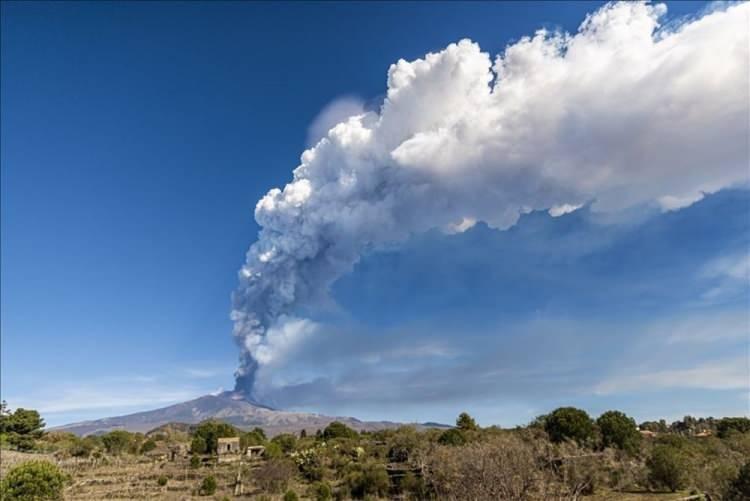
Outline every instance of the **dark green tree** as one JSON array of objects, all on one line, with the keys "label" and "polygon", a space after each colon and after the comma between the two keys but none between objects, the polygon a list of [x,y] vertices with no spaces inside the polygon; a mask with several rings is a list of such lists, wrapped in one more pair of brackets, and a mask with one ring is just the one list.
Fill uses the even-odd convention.
[{"label": "dark green tree", "polygon": [[717,425],[718,434],[720,438],[725,438],[733,432],[742,433],[750,432],[750,418],[740,417],[728,417],[720,420]]},{"label": "dark green tree", "polygon": [[474,419],[467,413],[463,411],[458,417],[456,421],[456,427],[464,431],[470,431],[477,430],[478,427]]},{"label": "dark green tree", "polygon": [[355,438],[359,435],[355,430],[338,421],[334,421],[327,426],[324,430],[322,435],[324,439],[328,440],[338,438]]},{"label": "dark green tree", "polygon": [[200,437],[205,441],[206,447],[205,452],[213,454],[217,452],[218,438],[235,437],[239,436],[239,431],[233,426],[227,423],[211,420],[200,422],[193,433],[193,437]]},{"label": "dark green tree", "polygon": [[649,470],[649,480],[654,487],[661,488],[666,488],[673,492],[683,487],[686,477],[687,462],[681,450],[669,445],[656,445],[647,461],[647,466]]},{"label": "dark green tree", "polygon": [[587,413],[583,410],[572,407],[562,407],[555,410],[546,417],[545,424],[545,430],[553,442],[560,442],[567,439],[574,440],[581,444],[585,443],[593,436],[594,430],[593,422]]},{"label": "dark green tree", "polygon": [[296,443],[297,439],[295,435],[287,433],[283,433],[276,436],[270,442],[278,444],[281,449],[284,453],[288,453],[294,450]]},{"label": "dark green tree", "polygon": [[0,482],[0,499],[7,500],[29,501],[56,500],[62,499],[62,494],[65,484],[69,481],[69,477],[54,464],[43,461],[29,461],[12,468]]},{"label": "dark green tree", "polygon": [[115,430],[104,435],[102,435],[101,440],[107,452],[113,455],[120,455],[128,449],[131,443],[132,437],[129,432],[122,430]]},{"label": "dark green tree", "polygon": [[724,497],[728,501],[741,501],[750,499],[750,460],[741,467],[737,476],[730,485],[728,491]]},{"label": "dark green tree", "polygon": [[596,423],[601,433],[602,447],[612,447],[627,451],[631,454],[637,452],[641,437],[637,427],[635,421],[620,411],[612,410],[604,413],[597,419]]},{"label": "dark green tree", "polygon": [[453,428],[443,432],[438,439],[438,442],[443,445],[456,446],[464,445],[466,443],[466,439],[463,432],[459,429]]}]

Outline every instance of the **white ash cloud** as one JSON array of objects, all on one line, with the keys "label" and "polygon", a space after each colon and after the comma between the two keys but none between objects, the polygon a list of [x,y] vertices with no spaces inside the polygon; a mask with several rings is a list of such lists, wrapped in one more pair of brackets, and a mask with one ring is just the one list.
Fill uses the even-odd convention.
[{"label": "white ash cloud", "polygon": [[[733,5],[671,29],[658,29],[667,7],[640,3],[609,4],[586,18],[575,35],[542,30],[511,45],[493,60],[468,39],[411,62],[401,60],[389,67],[387,95],[379,112],[363,112],[335,125],[319,143],[304,152],[292,180],[283,190],[273,189],[257,203],[255,218],[262,228],[240,272],[240,284],[233,297],[234,334],[243,350],[236,389],[252,392],[257,365],[271,363],[276,353],[269,332],[297,332],[301,324],[287,331],[284,324],[309,302],[320,297],[337,278],[351,270],[364,250],[405,240],[410,235],[438,227],[448,232],[462,231],[481,220],[498,229],[511,227],[522,213],[542,209],[558,216],[592,200],[592,211],[611,212],[654,202],[666,210],[676,210],[722,188],[748,181],[749,4]],[[285,348],[295,336],[283,336]],[[313,323],[302,330],[314,331]]]}]

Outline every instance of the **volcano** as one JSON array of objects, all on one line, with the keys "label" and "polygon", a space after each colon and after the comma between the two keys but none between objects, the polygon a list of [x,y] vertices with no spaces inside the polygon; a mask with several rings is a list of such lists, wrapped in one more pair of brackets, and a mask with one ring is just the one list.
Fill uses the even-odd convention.
[{"label": "volcano", "polygon": [[125,415],[69,424],[54,428],[54,430],[71,432],[80,435],[100,434],[115,430],[125,430],[133,432],[146,432],[166,424],[173,423],[195,424],[208,419],[214,419],[226,422],[244,430],[260,427],[270,436],[282,433],[297,433],[304,429],[309,433],[324,428],[333,421],[338,421],[360,431],[371,431],[399,426],[403,423],[384,421],[363,421],[350,417],[335,417],[312,413],[278,410],[256,402],[239,392],[224,392],[214,395],[207,395],[188,401],[157,409]]}]

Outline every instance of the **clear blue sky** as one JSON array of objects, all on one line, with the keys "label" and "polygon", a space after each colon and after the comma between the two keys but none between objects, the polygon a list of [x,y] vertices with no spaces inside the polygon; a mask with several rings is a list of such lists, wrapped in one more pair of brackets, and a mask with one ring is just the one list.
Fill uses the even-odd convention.
[{"label": "clear blue sky", "polygon": [[[411,60],[468,36],[492,54],[542,26],[574,32],[593,3],[406,3],[80,2],[2,2],[2,396],[11,405],[37,406],[52,424],[156,407],[232,385],[237,353],[231,337],[230,299],[244,255],[259,230],[251,215],[257,201],[269,188],[287,183],[306,143],[310,125],[327,104],[345,95],[378,104],[384,96],[387,66],[401,58]],[[487,423],[518,424],[558,403],[578,404],[594,412],[617,406],[641,418],[747,412],[747,392],[716,383],[686,387],[668,384],[649,392],[633,391],[645,382],[619,380],[604,389],[604,367],[635,368],[645,373],[700,369],[746,353],[747,284],[693,277],[693,272],[745,252],[749,244],[748,193],[743,189],[720,192],[680,212],[644,215],[638,223],[598,227],[586,209],[554,220],[534,212],[511,230],[521,238],[480,226],[457,236],[426,234],[395,250],[371,255],[334,286],[334,295],[363,333],[360,337],[394,345],[407,329],[416,339],[445,340],[435,329],[471,320],[473,334],[461,341],[502,353],[498,367],[534,371],[557,383],[492,391],[478,388],[476,397],[460,399],[460,389],[446,387],[444,396],[389,405],[300,400],[299,407],[366,418],[447,420],[465,408]],[[723,340],[673,351],[688,367],[659,362],[664,353],[639,335],[677,318],[711,329],[723,318],[731,332]],[[704,3],[669,3],[670,19],[699,11]],[[708,290],[722,286],[730,292],[708,305],[695,306]],[[543,251],[548,244],[571,244],[570,253],[553,259]],[[548,330],[554,318],[555,334],[542,343],[523,332]],[[572,249],[582,238],[594,248],[583,253]],[[496,344],[497,329],[510,333],[501,347]],[[555,293],[561,283],[574,286],[564,294]],[[543,353],[523,358],[534,345]]]}]

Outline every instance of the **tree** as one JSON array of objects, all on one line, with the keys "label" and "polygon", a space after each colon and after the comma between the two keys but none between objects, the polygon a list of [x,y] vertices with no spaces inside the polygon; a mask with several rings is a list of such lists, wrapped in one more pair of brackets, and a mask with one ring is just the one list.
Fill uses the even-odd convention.
[{"label": "tree", "polygon": [[467,413],[463,411],[458,417],[456,421],[456,427],[462,430],[466,431],[470,431],[478,429],[478,427],[474,419]]},{"label": "tree", "polygon": [[65,483],[69,482],[69,477],[65,474],[54,464],[43,461],[29,461],[21,464],[11,469],[0,483],[0,498],[4,499],[24,501],[55,500],[62,499],[62,493]]},{"label": "tree", "polygon": [[205,441],[206,447],[205,452],[213,454],[217,452],[218,442],[218,438],[234,437],[239,436],[239,432],[233,425],[217,421],[209,420],[201,423],[197,426],[193,434],[194,437],[200,437]]},{"label": "tree", "polygon": [[725,497],[724,498],[730,501],[740,501],[750,499],[750,461],[748,461],[741,468],[737,476],[730,485]]},{"label": "tree", "polygon": [[684,485],[686,473],[686,461],[681,451],[674,447],[667,445],[656,445],[646,463],[649,470],[649,481],[656,487],[664,487],[674,492]]},{"label": "tree", "polygon": [[131,434],[123,430],[116,430],[106,434],[101,437],[102,442],[107,452],[114,455],[119,455],[126,451],[130,444],[131,440]]},{"label": "tree", "polygon": [[443,445],[456,446],[464,445],[466,443],[466,439],[463,433],[460,429],[453,428],[443,432],[438,439],[438,442]]},{"label": "tree", "polygon": [[287,490],[283,497],[283,501],[298,501],[298,497],[295,491],[291,490]]},{"label": "tree", "polygon": [[306,438],[307,436],[307,434],[306,429],[302,429],[299,435],[300,439]]},{"label": "tree", "polygon": [[190,449],[192,454],[205,454],[207,451],[207,447],[206,440],[201,436],[194,436],[192,440]]},{"label": "tree", "polygon": [[[243,433],[240,437],[241,447],[244,448],[255,445],[260,445],[264,444],[265,440],[265,435],[258,427],[254,430],[246,433]],[[261,433],[258,432],[259,429]]]},{"label": "tree", "polygon": [[733,432],[745,433],[750,431],[750,418],[740,417],[731,417],[727,418],[723,418],[718,422],[717,427],[718,434],[720,438],[725,438]]},{"label": "tree", "polygon": [[355,438],[359,435],[355,430],[338,421],[334,421],[325,428],[323,432],[323,438],[327,440],[337,438]]},{"label": "tree", "polygon": [[596,423],[600,430],[602,438],[602,447],[612,447],[624,450],[632,454],[637,451],[641,436],[634,420],[620,411],[612,410],[604,413],[597,419]]},{"label": "tree", "polygon": [[152,439],[148,439],[141,445],[140,449],[140,453],[143,454],[147,453],[155,449],[156,449],[157,445],[155,441]]},{"label": "tree", "polygon": [[37,411],[19,408],[11,414],[6,403],[3,402],[0,412],[0,433],[6,434],[8,442],[19,450],[29,450],[33,448],[35,440],[42,437],[45,424]]},{"label": "tree", "polygon": [[591,438],[594,431],[593,422],[587,413],[583,410],[572,407],[563,407],[557,409],[547,416],[545,423],[545,430],[553,442],[561,442],[567,439],[571,439],[576,441],[581,444],[585,442]]},{"label": "tree", "polygon": [[284,433],[276,436],[270,442],[278,444],[281,449],[283,453],[288,453],[294,450],[297,440],[296,436],[288,433]]}]

